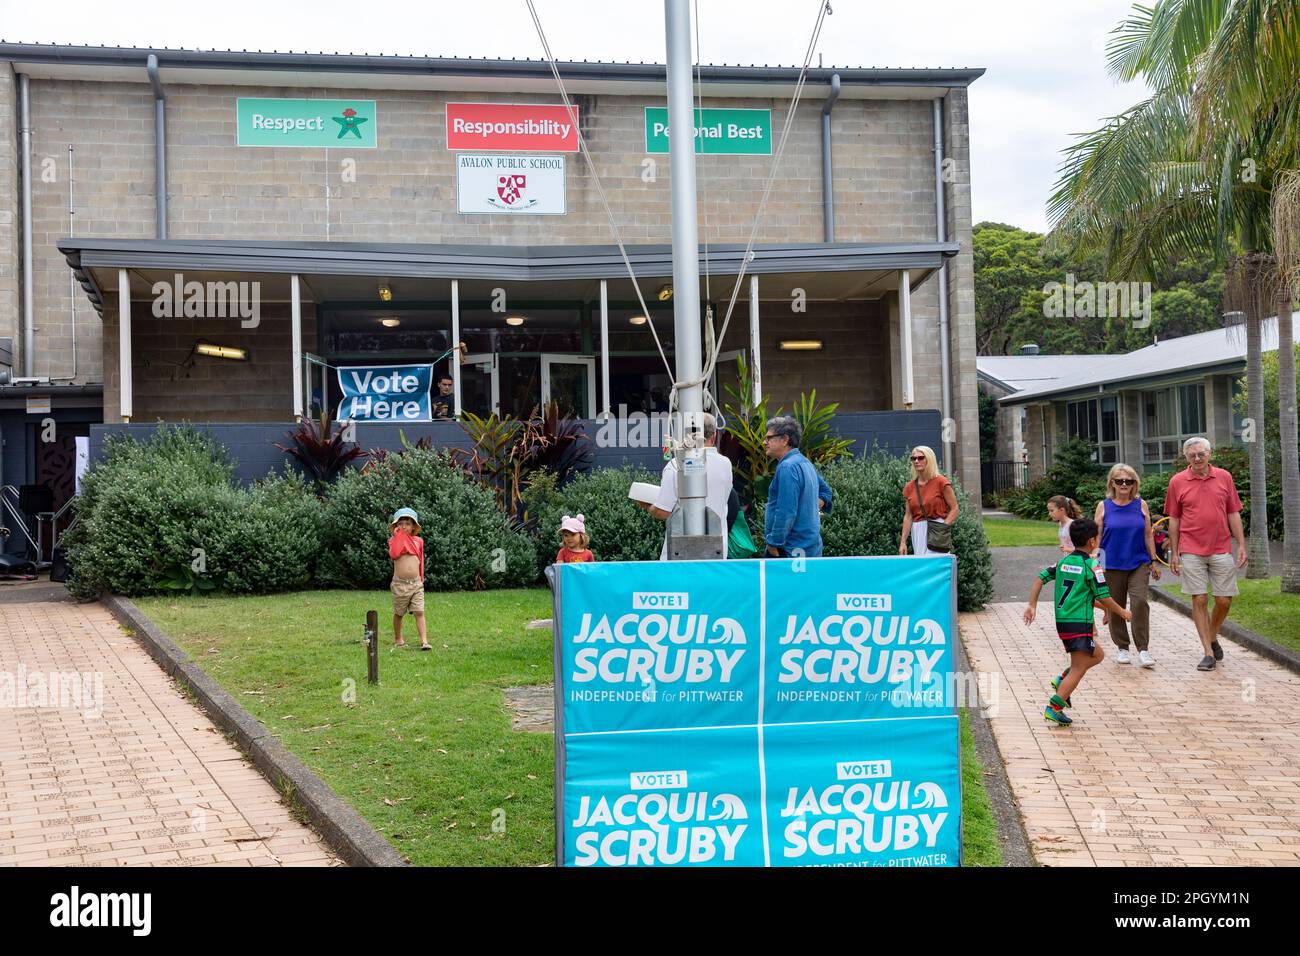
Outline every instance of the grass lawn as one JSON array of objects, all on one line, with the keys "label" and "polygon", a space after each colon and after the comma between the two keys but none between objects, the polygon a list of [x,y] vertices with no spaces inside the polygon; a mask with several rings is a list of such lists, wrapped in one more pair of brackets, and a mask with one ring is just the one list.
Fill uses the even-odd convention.
[{"label": "grass lawn", "polygon": [[[416,865],[551,865],[554,861],[553,743],[551,735],[513,731],[501,688],[551,682],[551,631],[524,629],[528,620],[551,616],[550,592],[545,588],[431,595],[426,605],[433,653],[391,649],[391,599],[388,592],[321,591],[262,597],[145,598],[136,602],[175,642]],[[998,842],[970,732],[962,718],[965,855],[967,865],[1002,865]],[[367,685],[362,632],[368,609],[380,611],[382,650],[379,687]],[[408,618],[403,637],[418,647],[413,621]]]},{"label": "grass lawn", "polygon": [[[1300,594],[1282,594],[1280,587],[1280,577],[1253,579],[1238,577],[1240,593],[1233,601],[1228,620],[1247,628],[1291,650],[1300,652]],[[1182,592],[1181,586],[1176,586],[1176,593],[1190,601]]]},{"label": "grass lawn", "polygon": [[982,522],[991,547],[1046,546],[1058,545],[1058,525],[1050,521],[1029,520],[1017,518],[986,518]]}]

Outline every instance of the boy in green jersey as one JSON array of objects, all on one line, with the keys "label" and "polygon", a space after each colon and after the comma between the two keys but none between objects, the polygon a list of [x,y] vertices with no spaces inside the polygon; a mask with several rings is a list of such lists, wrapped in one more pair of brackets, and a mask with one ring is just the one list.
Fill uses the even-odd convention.
[{"label": "boy in green jersey", "polygon": [[1088,669],[1101,663],[1104,658],[1103,650],[1094,644],[1094,604],[1126,621],[1131,620],[1131,613],[1116,603],[1110,596],[1101,565],[1090,555],[1098,546],[1098,527],[1092,519],[1080,518],[1070,523],[1069,532],[1075,551],[1063,557],[1055,566],[1043,568],[1033,586],[1023,618],[1028,625],[1034,622],[1038,599],[1044,584],[1050,580],[1054,582],[1056,628],[1065,650],[1070,655],[1070,665],[1050,683],[1055,691],[1044,711],[1045,720],[1067,726],[1073,721],[1064,712],[1064,708],[1071,706],[1070,697]]}]

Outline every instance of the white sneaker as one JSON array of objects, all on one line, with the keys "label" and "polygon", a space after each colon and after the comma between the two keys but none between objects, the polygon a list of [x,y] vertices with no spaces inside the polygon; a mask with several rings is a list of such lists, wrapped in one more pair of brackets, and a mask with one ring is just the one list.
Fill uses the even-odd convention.
[{"label": "white sneaker", "polygon": [[1150,668],[1154,666],[1155,662],[1153,658],[1148,651],[1144,650],[1139,653],[1139,661],[1141,666]]},{"label": "white sneaker", "polygon": [[1129,650],[1125,649],[1121,649],[1118,653],[1117,659],[1117,663],[1122,664],[1127,664],[1131,662],[1131,656]]}]

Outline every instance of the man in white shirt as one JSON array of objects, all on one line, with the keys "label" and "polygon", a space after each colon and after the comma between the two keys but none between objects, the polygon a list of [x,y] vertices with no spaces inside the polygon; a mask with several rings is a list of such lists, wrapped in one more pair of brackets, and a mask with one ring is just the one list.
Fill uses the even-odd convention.
[{"label": "man in white shirt", "polygon": [[[726,557],[729,527],[727,527],[728,503],[732,489],[733,477],[732,463],[716,449],[716,418],[711,414],[705,412],[702,416],[704,436],[706,444],[705,455],[707,484],[706,493],[706,506],[717,515],[723,536],[723,556]],[[678,504],[677,477],[677,461],[673,459],[665,464],[662,474],[659,496],[653,505],[641,504],[655,517],[666,522]],[[661,560],[667,560],[667,542],[666,537],[661,552]]]}]

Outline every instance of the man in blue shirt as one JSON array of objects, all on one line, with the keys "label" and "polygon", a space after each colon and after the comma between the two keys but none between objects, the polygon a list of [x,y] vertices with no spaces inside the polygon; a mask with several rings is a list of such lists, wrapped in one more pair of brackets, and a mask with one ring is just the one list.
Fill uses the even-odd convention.
[{"label": "man in blue shirt", "polygon": [[764,440],[766,453],[778,463],[769,489],[764,534],[768,556],[779,557],[801,556],[816,557],[822,554],[820,512],[831,513],[832,491],[812,464],[798,449],[802,435],[798,422],[790,416],[781,416],[768,421]]}]

